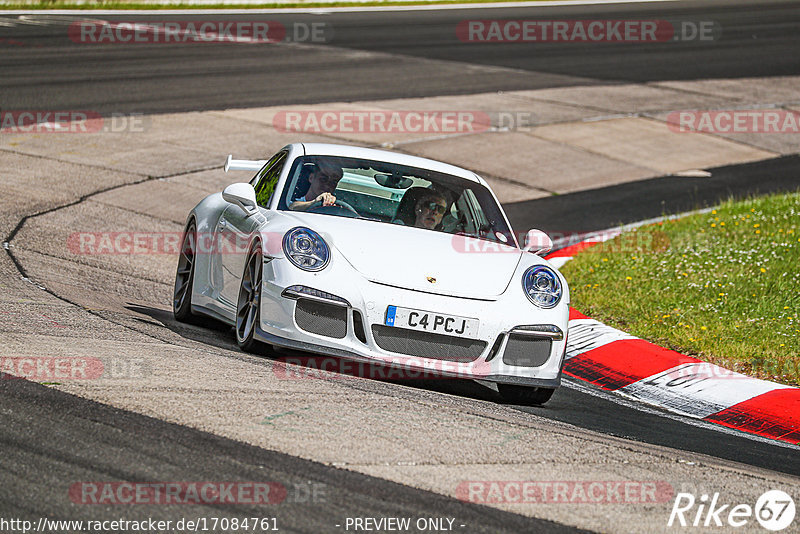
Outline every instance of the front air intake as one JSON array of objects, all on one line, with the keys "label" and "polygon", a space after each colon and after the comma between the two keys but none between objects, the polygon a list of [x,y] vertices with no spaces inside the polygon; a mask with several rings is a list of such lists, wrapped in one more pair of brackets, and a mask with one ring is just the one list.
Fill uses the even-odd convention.
[{"label": "front air intake", "polygon": [[372,333],[376,343],[383,350],[412,356],[457,362],[471,362],[477,359],[483,352],[487,344],[485,341],[416,331],[408,329],[378,325],[372,325]]},{"label": "front air intake", "polygon": [[295,320],[299,328],[308,332],[323,336],[341,339],[345,337],[347,333],[347,308],[314,300],[303,298],[298,298],[295,310]]},{"label": "front air intake", "polygon": [[523,335],[511,333],[508,338],[503,355],[503,363],[507,365],[526,367],[539,367],[545,364],[550,357],[552,341],[548,338],[538,338],[527,335]]}]

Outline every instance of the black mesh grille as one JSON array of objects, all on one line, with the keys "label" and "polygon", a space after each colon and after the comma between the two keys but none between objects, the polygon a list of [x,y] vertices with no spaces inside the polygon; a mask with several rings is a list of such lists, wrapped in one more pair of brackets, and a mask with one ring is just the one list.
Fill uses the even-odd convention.
[{"label": "black mesh grille", "polygon": [[470,362],[476,360],[483,352],[487,344],[483,341],[416,331],[408,329],[378,325],[372,325],[372,332],[376,343],[381,349],[406,355],[458,362]]},{"label": "black mesh grille", "polygon": [[528,336],[519,335],[511,333],[509,337],[503,356],[503,363],[510,365],[528,367],[539,367],[545,364],[550,356],[552,340],[545,338],[536,338]]},{"label": "black mesh grille", "polygon": [[295,321],[300,328],[306,331],[320,335],[335,338],[344,338],[347,333],[347,308],[300,298],[297,302],[295,312]]}]

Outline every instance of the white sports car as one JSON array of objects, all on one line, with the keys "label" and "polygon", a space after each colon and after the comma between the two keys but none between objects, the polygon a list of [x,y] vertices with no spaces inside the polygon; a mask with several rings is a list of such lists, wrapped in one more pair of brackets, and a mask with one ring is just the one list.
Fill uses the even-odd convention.
[{"label": "white sports car", "polygon": [[569,292],[564,277],[541,257],[553,244],[544,232],[530,230],[521,248],[504,213],[488,184],[473,172],[436,161],[385,151],[337,145],[296,143],[286,146],[268,160],[227,160],[225,170],[257,171],[249,183],[235,183],[201,201],[188,215],[176,277],[173,306],[176,319],[189,322],[198,313],[233,325],[240,348],[252,352],[260,343],[420,372],[494,382],[502,396],[514,403],[543,404],[560,384],[568,324]]}]

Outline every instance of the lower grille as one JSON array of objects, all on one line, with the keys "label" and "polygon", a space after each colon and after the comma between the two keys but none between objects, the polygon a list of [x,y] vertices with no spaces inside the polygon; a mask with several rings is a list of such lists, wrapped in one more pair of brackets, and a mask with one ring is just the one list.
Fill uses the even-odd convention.
[{"label": "lower grille", "polygon": [[413,356],[456,362],[471,362],[477,359],[483,352],[487,344],[483,341],[423,332],[400,328],[381,325],[372,325],[372,333],[376,343],[382,350]]},{"label": "lower grille", "polygon": [[347,307],[333,305],[307,299],[299,298],[297,302],[295,310],[295,320],[298,326],[302,329],[309,332],[320,335],[340,339],[345,337],[347,333]]},{"label": "lower grille", "polygon": [[552,341],[546,338],[539,338],[511,333],[509,336],[503,356],[503,363],[509,365],[527,367],[539,367],[545,364],[550,357]]}]

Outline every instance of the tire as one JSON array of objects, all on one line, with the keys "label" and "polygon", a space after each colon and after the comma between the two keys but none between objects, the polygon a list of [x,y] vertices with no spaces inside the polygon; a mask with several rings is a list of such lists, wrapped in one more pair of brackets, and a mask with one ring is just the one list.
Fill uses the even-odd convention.
[{"label": "tire", "polygon": [[189,323],[194,323],[197,318],[193,314],[191,310],[191,298],[196,259],[196,226],[193,220],[185,230],[180,251],[173,295],[173,313],[176,320],[180,322]]},{"label": "tire", "polygon": [[498,384],[498,390],[503,399],[512,404],[525,405],[542,405],[549,401],[556,389],[550,388],[532,387],[507,384]]},{"label": "tire", "polygon": [[260,352],[261,343],[256,340],[254,336],[256,328],[260,321],[260,303],[263,269],[262,255],[260,243],[256,242],[248,255],[242,277],[237,305],[236,322],[235,326],[237,343],[244,352]]}]

